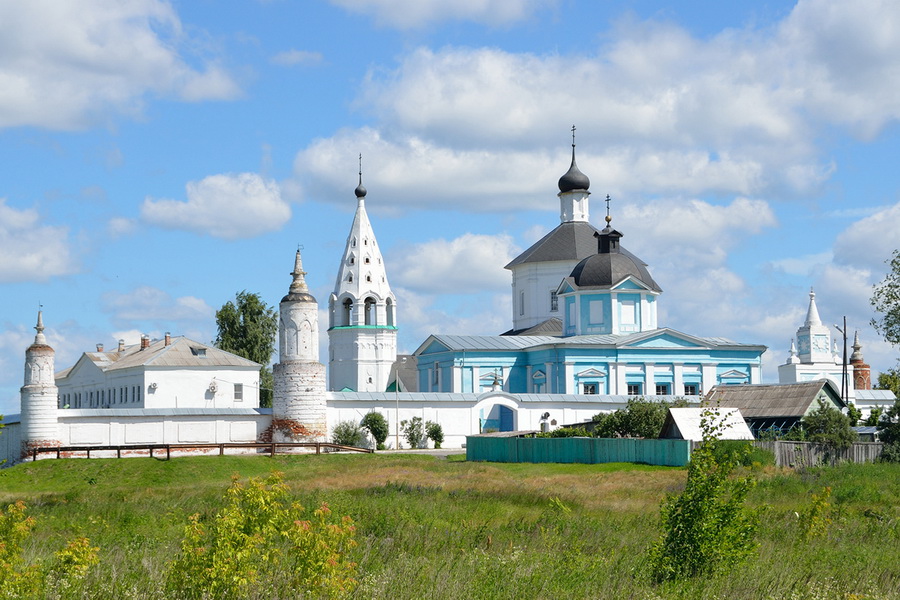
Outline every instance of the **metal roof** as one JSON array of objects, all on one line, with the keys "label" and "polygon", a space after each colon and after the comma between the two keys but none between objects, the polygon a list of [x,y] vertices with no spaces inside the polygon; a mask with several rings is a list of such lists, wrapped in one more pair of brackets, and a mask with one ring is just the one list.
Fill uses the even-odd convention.
[{"label": "metal roof", "polygon": [[584,221],[563,222],[504,267],[509,269],[520,264],[529,263],[555,261],[577,261],[597,253],[598,249],[598,243],[594,235],[598,230],[588,222]]},{"label": "metal roof", "polygon": [[89,417],[104,416],[125,417],[146,416],[150,417],[189,416],[221,416],[268,415],[272,414],[272,408],[199,408],[105,408],[83,409],[60,409],[58,413],[59,418],[74,417]]},{"label": "metal roof", "polygon": [[739,408],[745,418],[778,417],[801,417],[805,415],[822,390],[827,387],[830,391],[830,397],[841,403],[839,392],[832,382],[823,379],[809,382],[782,384],[766,384],[720,385],[713,388],[706,397],[704,403],[727,407]]},{"label": "metal roof", "polygon": [[892,402],[897,399],[891,390],[872,390],[856,389],[854,391],[856,399],[859,400],[882,401]]},{"label": "metal roof", "polygon": [[701,421],[706,417],[705,413],[708,409],[714,412],[716,425],[721,428],[716,438],[723,440],[753,440],[754,436],[745,422],[740,410],[736,408],[717,408],[684,407],[680,408],[670,408],[660,434],[660,438],[676,438],[702,442],[703,436],[703,430]]}]

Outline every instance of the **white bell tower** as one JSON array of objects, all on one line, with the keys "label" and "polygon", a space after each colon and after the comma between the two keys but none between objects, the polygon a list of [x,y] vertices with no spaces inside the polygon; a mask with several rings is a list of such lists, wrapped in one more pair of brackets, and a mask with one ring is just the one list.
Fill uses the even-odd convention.
[{"label": "white bell tower", "polygon": [[45,337],[41,311],[39,311],[35,328],[36,334],[34,342],[26,351],[24,378],[24,384],[20,391],[22,434],[22,457],[26,456],[32,448],[59,446],[58,407],[58,389],[55,383],[54,364],[55,351],[49,346]]},{"label": "white bell tower", "polygon": [[397,336],[396,299],[388,284],[384,262],[365,208],[366,189],[362,184],[361,167],[356,191],[357,207],[338,272],[334,290],[329,299],[329,389],[334,391],[383,392],[388,387],[392,366],[397,356]]}]

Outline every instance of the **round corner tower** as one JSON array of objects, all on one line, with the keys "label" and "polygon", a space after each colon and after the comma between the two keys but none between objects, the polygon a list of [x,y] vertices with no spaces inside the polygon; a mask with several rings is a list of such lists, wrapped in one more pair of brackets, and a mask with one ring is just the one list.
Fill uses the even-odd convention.
[{"label": "round corner tower", "polygon": [[59,446],[58,405],[58,389],[55,384],[54,363],[55,351],[49,346],[43,333],[44,329],[41,310],[39,311],[35,328],[37,332],[34,343],[27,348],[25,355],[24,384],[20,391],[22,439],[22,458],[26,457],[34,448]]},{"label": "round corner tower", "polygon": [[279,308],[279,363],[273,367],[274,386],[273,403],[272,441],[281,442],[308,441],[323,441],[327,434],[326,389],[326,377],[325,366],[319,361],[318,326],[318,305],[316,300],[309,292],[302,267],[301,254],[298,248],[289,292],[281,301]]}]

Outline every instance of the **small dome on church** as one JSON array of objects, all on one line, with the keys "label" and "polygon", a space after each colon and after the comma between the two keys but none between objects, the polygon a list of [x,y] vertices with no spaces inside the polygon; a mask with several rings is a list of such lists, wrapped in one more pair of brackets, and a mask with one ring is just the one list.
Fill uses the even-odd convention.
[{"label": "small dome on church", "polygon": [[620,252],[608,253],[599,253],[584,259],[577,264],[570,275],[579,287],[598,288],[608,288],[620,282],[627,277],[631,276],[645,284],[653,291],[661,292],[661,289],[653,279],[644,263],[639,259],[626,250],[620,248]]},{"label": "small dome on church", "polygon": [[575,190],[588,190],[590,185],[590,179],[578,169],[573,152],[573,158],[569,170],[559,179],[558,186],[561,192],[567,192]]},{"label": "small dome on church", "polygon": [[358,198],[363,198],[366,196],[367,192],[366,188],[365,188],[361,182],[360,182],[358,186],[355,188],[355,196]]}]

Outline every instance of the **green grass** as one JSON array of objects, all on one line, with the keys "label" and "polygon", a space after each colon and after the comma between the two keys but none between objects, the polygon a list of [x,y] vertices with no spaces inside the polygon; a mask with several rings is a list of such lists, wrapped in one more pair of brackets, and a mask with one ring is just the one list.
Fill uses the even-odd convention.
[{"label": "green grass", "polygon": [[[175,556],[189,514],[214,512],[233,474],[247,478],[281,470],[293,496],[307,507],[326,499],[336,514],[351,515],[358,527],[356,555],[361,583],[355,598],[657,598],[800,599],[900,598],[900,465],[847,465],[793,473],[768,467],[756,470],[760,481],[749,497],[751,504],[764,507],[756,557],[728,574],[656,587],[646,575],[645,551],[656,537],[659,501],[684,486],[685,469],[624,464],[583,465],[470,463],[455,457],[445,460],[429,456],[386,454],[373,455],[188,457],[168,461],[145,458],[39,461],[0,471],[0,504],[24,499],[37,523],[25,554],[32,563],[45,560],[75,535],[87,535],[101,550],[101,564],[87,577],[84,590],[68,589],[66,598],[164,598],[162,582],[167,562]],[[811,495],[831,486],[830,526],[824,536],[804,540],[797,515],[810,505]],[[297,597],[295,593],[275,586],[266,598]]]}]

